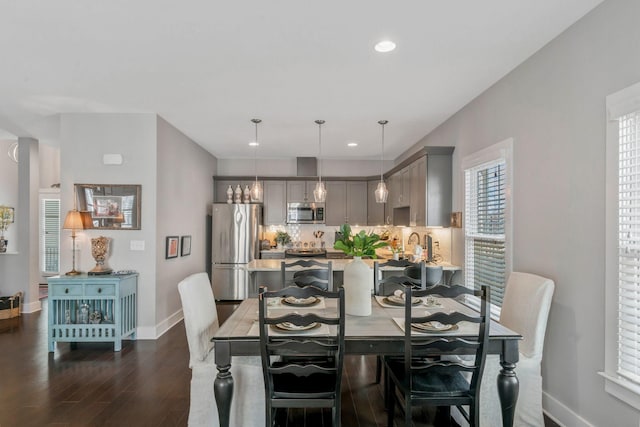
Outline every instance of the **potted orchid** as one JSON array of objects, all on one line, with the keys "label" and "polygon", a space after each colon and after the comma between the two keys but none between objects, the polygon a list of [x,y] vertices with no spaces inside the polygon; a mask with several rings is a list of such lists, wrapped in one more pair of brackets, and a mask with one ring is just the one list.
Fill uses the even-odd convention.
[{"label": "potted orchid", "polygon": [[10,224],[14,222],[14,208],[0,205],[0,252],[6,252],[7,242],[4,237],[4,233],[8,228]]}]

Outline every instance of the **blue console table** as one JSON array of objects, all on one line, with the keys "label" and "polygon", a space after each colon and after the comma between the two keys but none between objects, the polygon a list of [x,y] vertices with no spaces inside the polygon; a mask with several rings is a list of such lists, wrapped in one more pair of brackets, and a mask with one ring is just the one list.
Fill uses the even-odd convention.
[{"label": "blue console table", "polygon": [[120,351],[122,347],[122,339],[129,336],[135,340],[137,321],[137,282],[138,274],[94,276],[82,275],[76,276],[56,276],[48,279],[48,342],[49,352],[55,351],[55,342],[114,342],[114,351]]}]

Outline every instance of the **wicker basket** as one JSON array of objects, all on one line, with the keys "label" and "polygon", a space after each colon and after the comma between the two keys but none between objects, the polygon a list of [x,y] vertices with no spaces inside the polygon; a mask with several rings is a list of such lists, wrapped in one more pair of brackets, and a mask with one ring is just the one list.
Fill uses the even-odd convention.
[{"label": "wicker basket", "polygon": [[20,308],[23,292],[18,292],[12,296],[8,297],[0,297],[0,320],[8,319],[20,316]]}]

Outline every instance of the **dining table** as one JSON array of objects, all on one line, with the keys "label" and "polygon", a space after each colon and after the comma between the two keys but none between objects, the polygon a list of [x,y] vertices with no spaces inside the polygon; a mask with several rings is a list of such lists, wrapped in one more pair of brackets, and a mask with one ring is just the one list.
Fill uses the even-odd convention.
[{"label": "dining table", "polygon": [[[251,298],[243,301],[212,337],[215,347],[215,361],[218,372],[214,384],[214,391],[221,427],[229,427],[231,401],[233,393],[233,378],[230,371],[233,356],[257,356],[261,355],[258,322],[258,298]],[[404,349],[404,332],[402,328],[404,317],[404,306],[387,304],[382,297],[371,296],[372,311],[370,316],[345,315],[345,355],[402,356]],[[519,386],[515,368],[519,358],[518,345],[523,336],[493,320],[490,325],[490,334],[487,354],[499,354],[501,369],[496,380],[502,413],[503,426],[512,427]],[[436,311],[457,311],[474,310],[469,306],[453,299],[438,298],[434,300],[426,301],[413,309],[432,313]],[[276,305],[269,303],[269,310],[281,310],[283,315],[289,310],[303,314],[305,310],[309,312],[316,310],[335,310],[329,303],[310,307],[291,307],[276,301]],[[453,332],[430,332],[430,334],[446,333],[450,335],[471,336],[471,332],[463,327]]]}]

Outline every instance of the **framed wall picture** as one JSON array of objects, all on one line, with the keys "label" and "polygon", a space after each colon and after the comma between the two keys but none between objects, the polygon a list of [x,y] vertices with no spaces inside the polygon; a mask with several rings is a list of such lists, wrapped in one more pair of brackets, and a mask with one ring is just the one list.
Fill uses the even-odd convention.
[{"label": "framed wall picture", "polygon": [[177,236],[170,236],[166,237],[166,254],[165,258],[167,259],[176,258],[178,257],[179,247],[179,237]]},{"label": "framed wall picture", "polygon": [[186,236],[182,236],[181,239],[181,256],[186,256],[190,255],[191,251],[191,237],[192,236],[188,235]]},{"label": "framed wall picture", "polygon": [[127,230],[141,230],[141,185],[91,184],[75,184],[75,188],[78,210],[90,213],[91,228],[100,229]]}]

